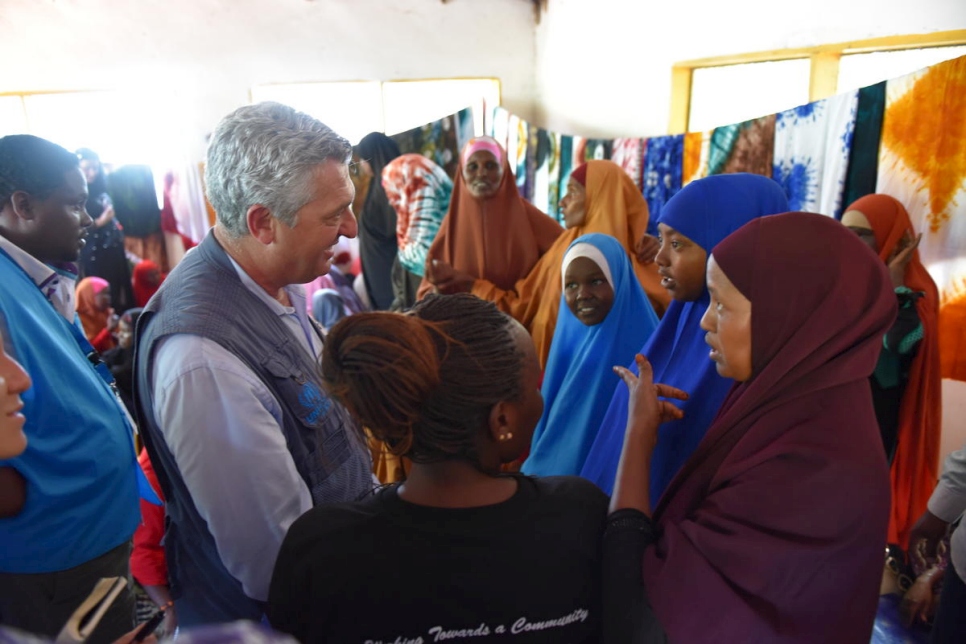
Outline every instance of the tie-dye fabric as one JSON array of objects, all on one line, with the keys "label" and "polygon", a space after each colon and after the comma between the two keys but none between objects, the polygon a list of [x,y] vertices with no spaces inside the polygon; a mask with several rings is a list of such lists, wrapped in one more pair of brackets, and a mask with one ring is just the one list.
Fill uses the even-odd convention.
[{"label": "tie-dye fabric", "polygon": [[558,206],[552,211],[548,211],[549,215],[562,224],[564,223],[563,215],[559,207],[559,199],[563,198],[567,191],[567,184],[572,170],[576,167],[574,163],[573,141],[574,137],[569,135],[561,135],[559,139],[559,170],[557,194],[558,194]]},{"label": "tie-dye fabric", "polygon": [[631,178],[636,186],[641,190],[643,185],[643,172],[644,152],[646,148],[645,140],[640,138],[618,138],[613,141],[611,160],[620,165]]},{"label": "tie-dye fabric", "polygon": [[597,160],[610,160],[612,151],[613,140],[609,139],[586,139],[586,145],[584,151],[584,161]]},{"label": "tie-dye fabric", "polygon": [[444,118],[389,137],[397,144],[401,153],[417,153],[427,157],[444,169],[449,177],[453,178],[457,169],[459,149],[473,136],[473,117],[471,107]]},{"label": "tie-dye fabric", "polygon": [[702,132],[690,132],[684,135],[683,154],[682,187],[693,181],[709,175],[709,163],[710,143],[713,130]]},{"label": "tie-dye fabric", "polygon": [[554,218],[559,208],[559,199],[563,196],[559,189],[561,178],[561,141],[563,137],[558,133],[550,132],[546,132],[547,154],[547,207],[544,211]]},{"label": "tie-dye fabric", "polygon": [[512,114],[509,121],[507,153],[510,165],[513,171],[518,189],[523,197],[529,200],[530,196],[527,189],[527,150],[529,142],[529,124],[524,120]]},{"label": "tie-dye fabric", "polygon": [[576,136],[572,136],[572,145],[571,149],[572,159],[572,169],[577,167],[586,161],[587,138],[574,135]]},{"label": "tie-dye fabric", "polygon": [[551,147],[550,134],[542,128],[531,128],[531,158],[533,163],[529,164],[533,169],[532,190],[531,203],[543,212],[551,212],[550,203],[550,183]]},{"label": "tie-dye fabric", "polygon": [[648,204],[650,216],[649,223],[658,221],[664,205],[682,186],[682,176],[684,145],[684,135],[651,137],[647,142],[644,169],[644,196]]},{"label": "tie-dye fabric", "polygon": [[[537,163],[539,139],[539,128],[531,125],[528,129],[527,137],[528,137],[526,161],[525,163],[526,175],[524,197],[533,203],[537,197],[536,192],[536,181]],[[541,201],[546,200],[542,196]]]},{"label": "tie-dye fabric", "polygon": [[790,210],[814,212],[838,217],[840,212],[852,141],[858,100],[858,91],[852,91],[791,109],[777,114],[775,130],[773,178],[783,186],[788,197]]},{"label": "tie-dye fabric", "polygon": [[708,174],[716,174],[744,172],[769,176],[772,171],[775,133],[775,114],[732,125],[716,128],[710,135],[708,158]]},{"label": "tie-dye fabric", "polygon": [[[875,193],[878,169],[878,159],[885,102],[886,81],[862,88],[859,91],[855,125],[842,204],[847,205],[866,195]],[[837,216],[842,217],[840,211]]]},{"label": "tie-dye fabric", "polygon": [[508,149],[509,126],[510,112],[503,107],[497,106],[490,111],[489,118],[485,124],[485,133],[495,139],[502,146],[504,150]]},{"label": "tie-dye fabric", "polygon": [[924,234],[919,248],[920,256],[940,291],[940,340],[943,377],[966,380],[966,57],[960,57],[887,82],[885,114],[883,120],[876,191],[893,196],[905,205],[914,228]]}]

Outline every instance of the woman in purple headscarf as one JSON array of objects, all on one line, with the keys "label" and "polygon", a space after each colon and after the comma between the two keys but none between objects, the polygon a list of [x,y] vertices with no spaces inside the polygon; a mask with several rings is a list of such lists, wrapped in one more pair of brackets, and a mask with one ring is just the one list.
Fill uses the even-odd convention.
[{"label": "woman in purple headscarf", "polygon": [[[867,382],[877,360],[883,338],[897,311],[886,266],[857,237],[831,218],[809,213],[789,213],[755,219],[714,247],[708,266],[710,305],[701,323],[717,372],[736,381],[698,448],[670,484],[651,516],[648,472],[661,421],[682,415],[666,398],[685,395],[671,387],[653,387],[650,363],[639,357],[640,378],[623,368],[617,368],[630,389],[629,420],[604,544],[610,566],[621,560],[612,547],[630,535],[641,536],[624,553],[625,568],[643,561],[643,575],[635,578],[636,591],[612,585],[604,603],[611,630],[662,631],[672,642],[869,642],[876,610],[889,509],[888,472]],[[653,614],[628,606],[627,596],[653,608]],[[657,618],[634,623],[642,614]]]}]

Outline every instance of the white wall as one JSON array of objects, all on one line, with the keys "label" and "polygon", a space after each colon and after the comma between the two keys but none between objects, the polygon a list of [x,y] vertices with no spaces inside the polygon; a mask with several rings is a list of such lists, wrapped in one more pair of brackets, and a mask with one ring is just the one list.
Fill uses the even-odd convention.
[{"label": "white wall", "polygon": [[68,89],[109,89],[153,85],[158,101],[168,102],[172,114],[183,115],[196,158],[201,158],[205,135],[224,114],[249,101],[249,88],[261,83],[348,80],[388,80],[446,77],[499,77],[503,82],[503,101],[512,111],[531,118],[534,105],[534,13],[529,0],[392,0],[47,0],[1,0],[0,5],[0,59],[0,93]]},{"label": "white wall", "polygon": [[536,74],[538,106],[537,122],[553,130],[591,136],[647,136],[667,133],[670,97],[670,69],[675,62],[712,56],[799,47],[891,35],[921,33],[966,28],[966,1],[956,0],[812,0],[806,3],[772,0],[549,0],[549,8],[537,28]]}]

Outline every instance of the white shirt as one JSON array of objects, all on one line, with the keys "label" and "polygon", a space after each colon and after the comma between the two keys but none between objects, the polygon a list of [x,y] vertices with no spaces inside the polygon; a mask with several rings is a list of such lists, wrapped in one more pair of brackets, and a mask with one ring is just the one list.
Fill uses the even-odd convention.
[{"label": "white shirt", "polygon": [[[239,580],[247,597],[266,602],[275,560],[288,527],[313,505],[309,489],[297,471],[282,432],[282,409],[264,383],[238,358],[213,340],[186,333],[163,338],[156,347],[151,379],[156,421],[199,513],[207,523],[225,568]],[[307,317],[303,291],[297,284],[285,288],[293,306],[287,308],[271,297],[232,259],[232,263],[243,284],[281,318],[308,351],[317,358],[323,345]]]},{"label": "white shirt", "polygon": [[9,255],[12,260],[20,266],[37,285],[45,296],[62,316],[72,324],[76,322],[76,305],[75,301],[76,281],[76,272],[72,274],[65,271],[58,271],[45,264],[0,235],[0,248]]},{"label": "white shirt", "polygon": [[[945,462],[943,474],[928,503],[928,510],[938,518],[948,523],[952,523],[966,511],[966,445],[962,449],[949,455]],[[966,528],[961,524],[953,533],[950,539],[950,559],[961,579],[966,583]]]}]

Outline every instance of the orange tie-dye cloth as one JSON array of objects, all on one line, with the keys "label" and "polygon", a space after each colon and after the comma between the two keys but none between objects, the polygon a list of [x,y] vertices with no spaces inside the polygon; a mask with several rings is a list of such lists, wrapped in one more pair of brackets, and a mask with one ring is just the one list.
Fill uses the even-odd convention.
[{"label": "orange tie-dye cloth", "polygon": [[684,145],[682,179],[682,188],[692,181],[708,176],[708,166],[710,142],[713,130],[699,132],[688,132],[684,138]]},{"label": "orange tie-dye cloth", "polygon": [[[966,224],[966,57],[961,57],[888,81],[879,157],[879,167],[876,192],[893,196],[905,205],[915,229],[923,233],[918,253],[940,291],[939,341],[942,377],[966,380]],[[889,540],[904,545],[912,525],[924,511],[937,479],[939,438],[928,454],[920,451],[915,462],[900,463],[898,456],[892,468],[894,499]],[[900,472],[915,473],[914,480],[901,487],[901,494],[896,494],[896,479]]]}]

